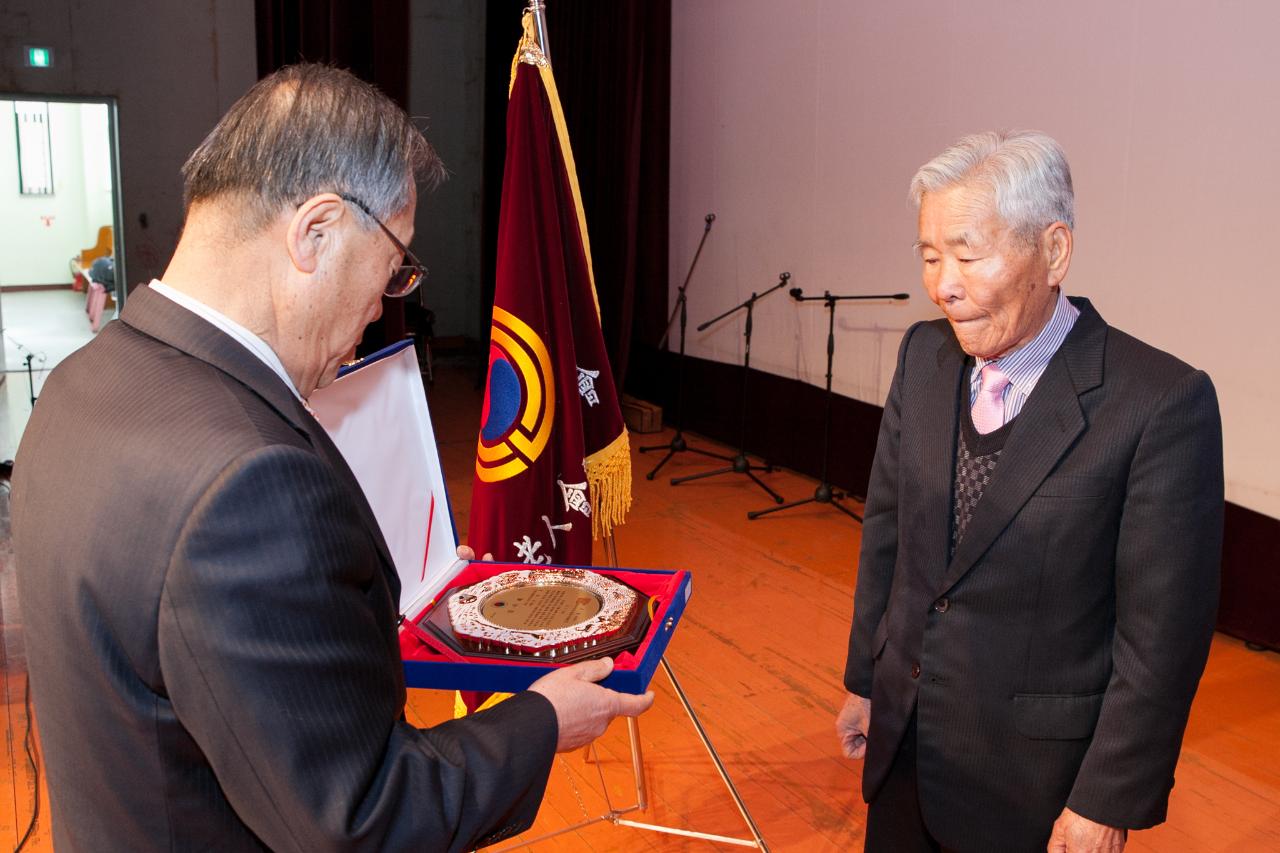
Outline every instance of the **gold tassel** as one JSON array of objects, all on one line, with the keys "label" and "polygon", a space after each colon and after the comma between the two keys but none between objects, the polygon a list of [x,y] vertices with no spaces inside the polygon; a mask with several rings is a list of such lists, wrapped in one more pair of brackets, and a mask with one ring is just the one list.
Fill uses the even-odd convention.
[{"label": "gold tassel", "polygon": [[618,437],[605,447],[587,457],[584,461],[591,503],[593,539],[600,539],[609,535],[614,527],[623,523],[632,502],[632,475],[628,432],[624,427]]}]

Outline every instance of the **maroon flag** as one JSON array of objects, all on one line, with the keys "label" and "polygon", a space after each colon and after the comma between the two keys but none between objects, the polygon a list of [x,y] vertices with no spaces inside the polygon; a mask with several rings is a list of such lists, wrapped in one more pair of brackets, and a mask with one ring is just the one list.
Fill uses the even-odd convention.
[{"label": "maroon flag", "polygon": [[590,565],[593,538],[607,535],[629,509],[631,481],[629,445],[602,336],[587,230],[570,145],[550,66],[538,46],[526,12],[525,33],[514,60],[507,118],[507,145],[499,228],[496,283],[487,384],[478,447],[468,542],[478,555],[491,552],[498,560],[535,564]]}]

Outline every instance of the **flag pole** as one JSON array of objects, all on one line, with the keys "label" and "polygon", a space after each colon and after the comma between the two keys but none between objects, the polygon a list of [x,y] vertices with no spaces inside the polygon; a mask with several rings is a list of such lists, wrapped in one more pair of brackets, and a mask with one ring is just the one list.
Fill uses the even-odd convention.
[{"label": "flag pole", "polygon": [[529,0],[526,10],[533,14],[538,45],[544,57],[550,61],[545,14],[546,5],[545,0]]},{"label": "flag pole", "polygon": [[[632,770],[636,787],[637,801],[635,805],[619,809],[610,808],[608,812],[593,818],[585,814],[586,820],[521,842],[511,847],[503,848],[498,853],[505,853],[541,840],[576,830],[595,823],[605,821],[638,829],[706,840],[716,843],[749,847],[768,853],[769,849],[692,707],[664,657],[661,662],[702,743],[709,753],[723,782],[751,831],[752,839],[743,839],[627,820],[622,816],[637,811],[645,811],[649,805],[637,719],[631,718],[627,720],[632,754]],[[525,11],[533,15],[534,35],[543,58],[550,63],[545,16],[546,0],[528,0]],[[604,538],[607,563],[616,568],[618,564],[616,539],[611,528]],[[608,804],[608,791],[601,776],[602,791]],[[513,63],[512,81],[514,86],[515,72]],[[588,744],[584,759],[591,748]]]}]

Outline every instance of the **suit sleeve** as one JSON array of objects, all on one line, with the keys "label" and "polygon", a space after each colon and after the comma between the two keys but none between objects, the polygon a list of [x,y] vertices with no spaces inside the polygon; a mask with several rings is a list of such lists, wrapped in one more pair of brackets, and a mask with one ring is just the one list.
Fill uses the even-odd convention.
[{"label": "suit sleeve", "polygon": [[536,814],[554,755],[557,731],[554,708],[540,694],[524,693],[488,712],[421,731],[402,721],[403,689],[393,627],[376,623],[395,614],[373,541],[359,519],[350,495],[325,463],[304,449],[273,447],[247,454],[228,467],[197,502],[172,555],[158,614],[162,675],[175,713],[213,769],[223,792],[241,819],[271,849],[309,852],[335,850],[466,850],[528,828]]},{"label": "suit sleeve", "polygon": [[1176,383],[1154,409],[1131,464],[1116,556],[1116,623],[1113,641],[1113,669],[1091,745],[1075,781],[1067,806],[1085,817],[1110,826],[1145,829],[1164,820],[1175,767],[1192,700],[1205,665],[1215,623],[1219,586],[1224,497],[1221,424],[1215,391],[1206,373],[1193,371]]},{"label": "suit sleeve", "polygon": [[855,595],[855,609],[843,682],[848,691],[867,699],[871,695],[874,660],[879,650],[873,647],[873,636],[886,611],[897,555],[898,539],[899,449],[902,387],[909,342],[920,324],[916,324],[904,335],[880,426],[865,507]]}]

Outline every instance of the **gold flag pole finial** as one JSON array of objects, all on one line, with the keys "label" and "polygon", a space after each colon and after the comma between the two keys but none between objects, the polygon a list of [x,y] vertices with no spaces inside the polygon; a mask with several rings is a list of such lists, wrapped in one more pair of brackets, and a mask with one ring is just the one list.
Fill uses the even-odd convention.
[{"label": "gold flag pole finial", "polygon": [[544,58],[549,61],[550,57],[545,15],[546,4],[545,0],[529,0],[526,10],[533,15],[538,46]]}]

